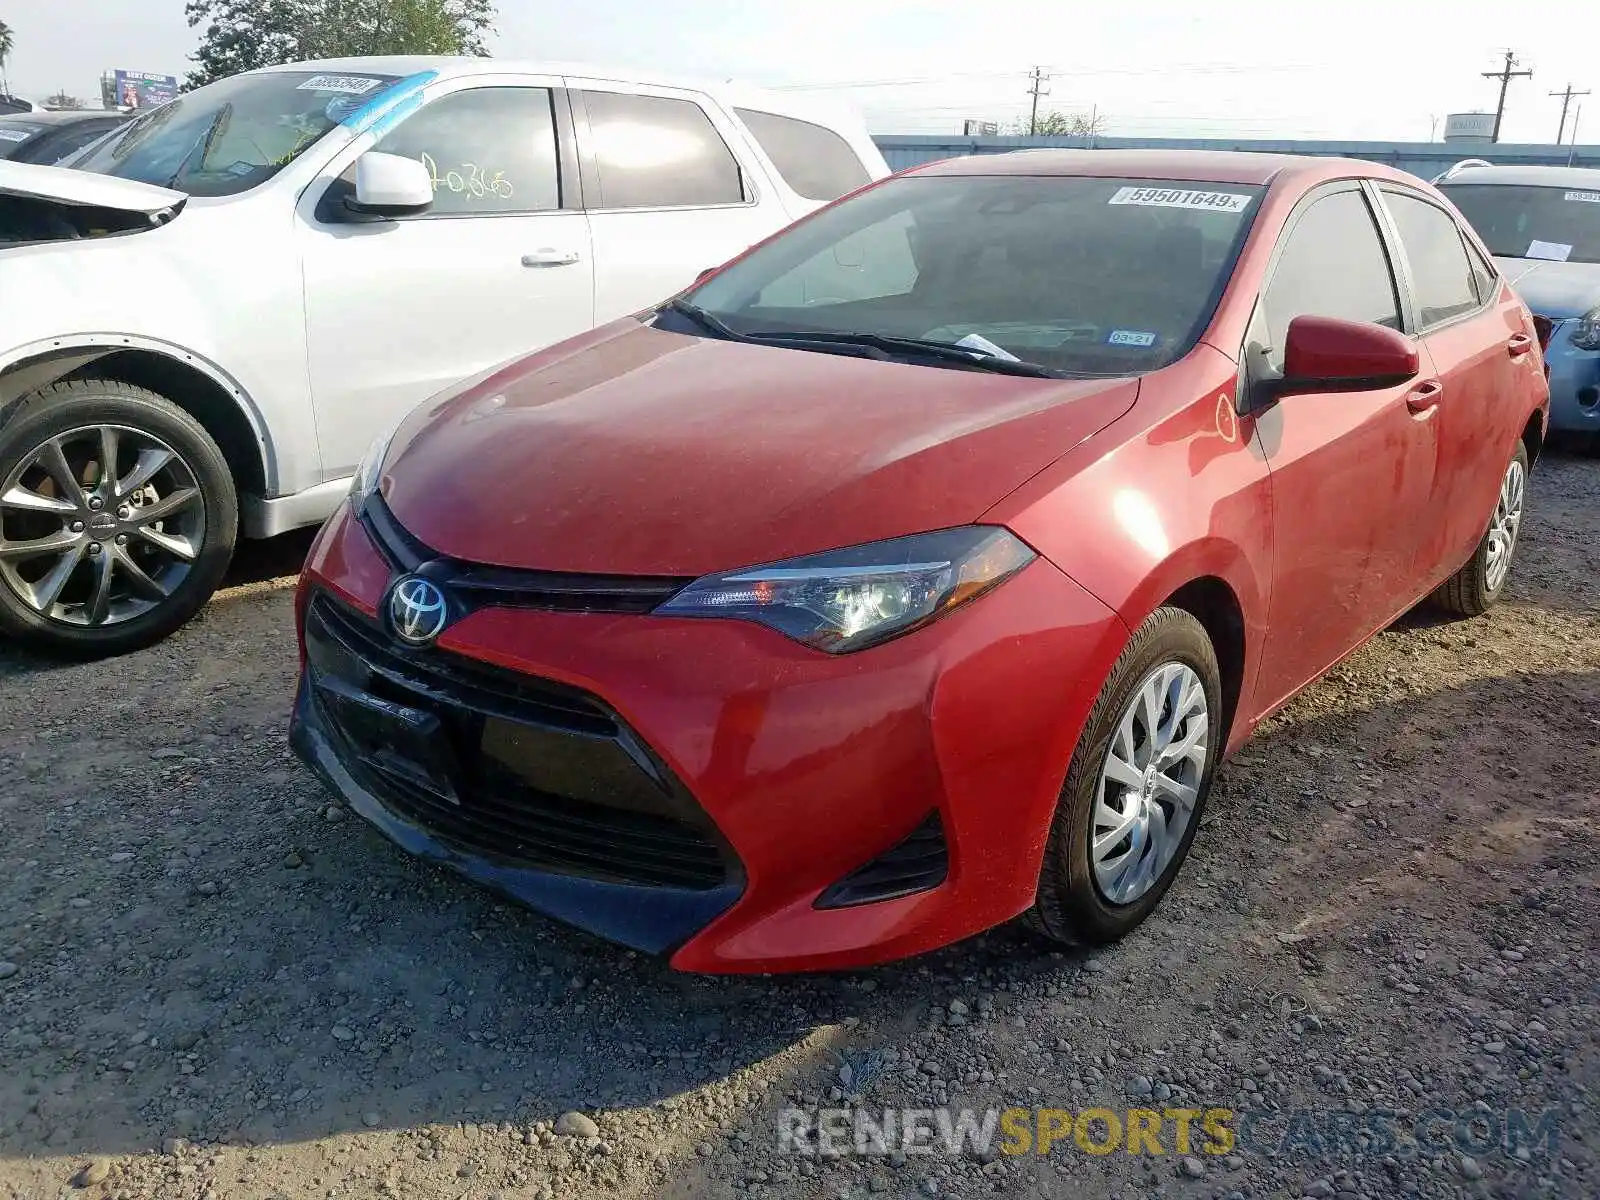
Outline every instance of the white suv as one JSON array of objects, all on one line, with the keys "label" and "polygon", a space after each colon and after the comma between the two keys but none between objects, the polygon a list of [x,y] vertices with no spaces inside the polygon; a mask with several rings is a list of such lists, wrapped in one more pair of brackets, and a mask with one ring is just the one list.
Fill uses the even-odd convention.
[{"label": "white suv", "polygon": [[219,584],[239,533],[261,538],[320,521],[337,506],[372,436],[430,395],[514,357],[647,307],[824,202],[888,173],[861,125],[778,94],[640,80],[634,75],[476,59],[371,59],[298,64],[239,75],[177,98],[94,146],[69,169],[0,163],[0,274],[8,301],[0,346],[0,629],[41,647],[85,655],[118,653],[157,641],[189,618]]}]

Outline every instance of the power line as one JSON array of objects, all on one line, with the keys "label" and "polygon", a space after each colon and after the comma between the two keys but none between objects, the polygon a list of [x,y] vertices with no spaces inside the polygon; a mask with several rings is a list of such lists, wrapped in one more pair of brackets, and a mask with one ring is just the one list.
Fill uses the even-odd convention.
[{"label": "power line", "polygon": [[1508,49],[1505,53],[1504,65],[1500,71],[1480,73],[1487,79],[1500,79],[1499,97],[1491,139],[1494,144],[1498,142],[1505,105],[1508,86],[1511,79],[1519,77],[1533,78],[1532,69],[1518,71],[1512,69],[1518,64],[1513,51]]},{"label": "power line", "polygon": [[[1562,144],[1565,133],[1566,121],[1571,101],[1575,96],[1585,96],[1590,94],[1589,90],[1575,92],[1570,82],[1562,92],[1552,92],[1548,94],[1552,97],[1560,96],[1563,100],[1560,122],[1558,129],[1557,145]],[[1576,135],[1576,129],[1574,129],[1574,140]]]}]

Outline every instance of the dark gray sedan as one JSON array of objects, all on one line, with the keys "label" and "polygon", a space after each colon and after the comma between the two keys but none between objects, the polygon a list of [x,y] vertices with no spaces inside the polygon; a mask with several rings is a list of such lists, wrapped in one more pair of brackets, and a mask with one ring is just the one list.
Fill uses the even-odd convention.
[{"label": "dark gray sedan", "polygon": [[0,116],[0,159],[39,165],[57,165],[130,119],[127,115],[116,111],[81,111],[29,112]]}]

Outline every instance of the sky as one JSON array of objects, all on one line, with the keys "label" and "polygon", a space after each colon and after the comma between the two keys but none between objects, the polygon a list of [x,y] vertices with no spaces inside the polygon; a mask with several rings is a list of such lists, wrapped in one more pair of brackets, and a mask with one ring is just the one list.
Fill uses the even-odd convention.
[{"label": "sky", "polygon": [[[1008,122],[1027,115],[1029,69],[1044,66],[1051,76],[1041,108],[1099,114],[1107,133],[1129,136],[1203,136],[1423,140],[1442,135],[1445,113],[1494,109],[1499,84],[1480,75],[1500,68],[1511,29],[1517,58],[1535,76],[1512,81],[1502,141],[1554,142],[1562,103],[1548,92],[1600,85],[1600,62],[1592,38],[1577,36],[1592,9],[1569,1],[1541,9],[1539,19],[1518,25],[1504,6],[1440,0],[1345,0],[1335,5],[1227,0],[1143,0],[1099,6],[1051,0],[657,0],[501,0],[495,56],[581,61],[793,88],[850,105],[881,133],[958,133],[964,118]],[[95,103],[101,71],[117,68],[183,75],[196,38],[183,19],[184,0],[0,0],[0,18],[13,29],[15,48],[5,70],[14,92],[37,100],[62,89]],[[1600,97],[1585,98],[1578,138],[1600,144]]]}]

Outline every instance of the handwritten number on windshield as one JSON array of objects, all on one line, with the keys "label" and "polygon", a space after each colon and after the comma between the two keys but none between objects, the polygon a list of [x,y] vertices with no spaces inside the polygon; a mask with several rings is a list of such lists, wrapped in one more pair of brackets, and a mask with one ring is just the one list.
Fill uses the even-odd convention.
[{"label": "handwritten number on windshield", "polygon": [[514,194],[514,186],[502,170],[491,171],[472,162],[462,162],[457,169],[449,169],[441,176],[436,160],[428,152],[423,152],[420,160],[428,170],[435,192],[442,187],[449,192],[475,199],[485,199],[492,197],[502,200],[510,200]]}]

